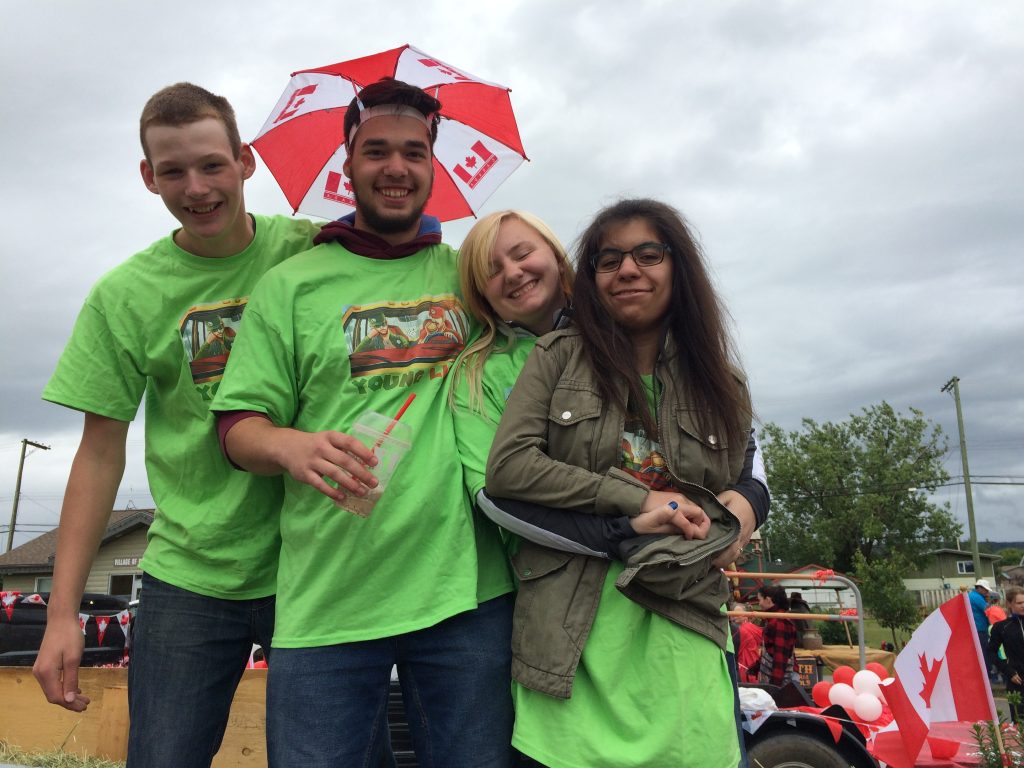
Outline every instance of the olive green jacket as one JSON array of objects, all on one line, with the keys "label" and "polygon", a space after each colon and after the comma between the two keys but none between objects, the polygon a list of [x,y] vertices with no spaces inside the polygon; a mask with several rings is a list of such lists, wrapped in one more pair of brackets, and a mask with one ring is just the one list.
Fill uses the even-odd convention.
[{"label": "olive green jacket", "polygon": [[[553,507],[613,516],[637,516],[649,490],[644,484],[618,467],[625,417],[620,408],[603,400],[575,329],[552,333],[537,342],[511,394],[488,459],[487,493]],[[713,555],[735,542],[740,523],[717,499],[715,495],[740,476],[747,445],[728,445],[723,435],[701,433],[694,411],[675,380],[672,344],[666,344],[655,372],[663,388],[657,414],[660,447],[675,486],[707,512],[713,524],[706,540],[687,540],[681,536],[642,536],[624,541],[620,553],[626,566],[615,585],[625,596],[657,614],[705,636],[724,648],[729,626],[721,608],[727,596],[726,579],[709,565]],[[519,583],[513,628],[513,678],[523,685],[556,697],[569,698],[580,657],[594,619],[610,561],[557,551],[524,540],[512,561]]]}]

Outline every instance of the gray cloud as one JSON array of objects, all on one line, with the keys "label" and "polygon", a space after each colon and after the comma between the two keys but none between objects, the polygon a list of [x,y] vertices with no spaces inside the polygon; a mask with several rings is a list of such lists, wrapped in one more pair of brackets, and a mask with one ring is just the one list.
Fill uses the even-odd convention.
[{"label": "gray cloud", "polygon": [[[717,281],[729,304],[761,417],[792,429],[805,417],[834,421],[884,398],[900,409],[919,407],[951,437],[948,470],[960,475],[953,402],[938,389],[951,375],[960,375],[972,473],[1024,478],[1024,326],[1021,206],[1024,171],[1024,8],[1013,2],[869,2],[854,4],[728,2],[699,4],[666,2],[555,4],[526,0],[468,9],[461,2],[363,7],[325,2],[216,4],[185,0],[168,9],[119,0],[96,6],[66,0],[11,8],[0,33],[5,113],[0,150],[5,237],[0,244],[0,308],[6,369],[0,406],[0,502],[10,503],[21,437],[55,444],[26,462],[24,520],[53,525],[82,417],[38,400],[89,287],[102,273],[170,230],[172,219],[138,179],[137,113],[153,90],[189,78],[231,98],[245,137],[255,136],[292,72],[410,43],[482,77],[509,85],[530,160],[496,193],[486,208],[520,207],[535,211],[569,242],[597,208],[623,195],[655,195],[681,208],[698,230]],[[1022,486],[977,486],[975,501],[981,538],[1024,539]],[[283,196],[264,167],[247,185],[249,208],[263,212],[288,212]],[[131,434],[129,471],[119,500],[143,498],[142,433],[137,424]],[[938,495],[964,520],[962,487]],[[471,222],[447,224],[448,241],[458,244]]]}]

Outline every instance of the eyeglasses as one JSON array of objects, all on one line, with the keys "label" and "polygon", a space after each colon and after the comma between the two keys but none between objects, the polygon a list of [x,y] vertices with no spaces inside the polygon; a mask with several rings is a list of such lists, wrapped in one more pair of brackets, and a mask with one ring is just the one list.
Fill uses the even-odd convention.
[{"label": "eyeglasses", "polygon": [[591,264],[596,272],[614,272],[618,270],[627,255],[631,257],[636,265],[642,268],[651,267],[661,263],[670,249],[668,245],[654,242],[648,242],[637,245],[633,249],[626,251],[610,248],[603,249],[591,257]]}]

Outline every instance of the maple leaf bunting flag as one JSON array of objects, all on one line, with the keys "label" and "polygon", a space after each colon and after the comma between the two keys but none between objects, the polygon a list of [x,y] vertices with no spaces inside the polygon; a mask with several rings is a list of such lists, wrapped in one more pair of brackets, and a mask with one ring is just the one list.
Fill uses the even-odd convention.
[{"label": "maple leaf bunting flag", "polygon": [[995,720],[997,715],[975,626],[972,618],[967,592],[944,603],[923,621],[895,661],[895,679],[883,685],[883,693],[897,723],[905,755],[879,756],[892,766],[913,765],[928,735],[930,724],[944,722]]}]

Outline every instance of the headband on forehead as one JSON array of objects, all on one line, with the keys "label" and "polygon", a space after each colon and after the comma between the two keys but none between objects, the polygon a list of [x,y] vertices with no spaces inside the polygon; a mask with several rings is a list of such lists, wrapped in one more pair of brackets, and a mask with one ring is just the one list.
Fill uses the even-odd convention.
[{"label": "headband on forehead", "polygon": [[364,107],[361,101],[357,99],[356,103],[359,110],[360,119],[353,126],[346,142],[350,147],[354,141],[357,132],[360,126],[369,120],[379,117],[388,116],[408,117],[416,119],[426,127],[429,135],[431,128],[431,121],[434,115],[424,116],[422,112],[412,107],[398,104],[384,104],[368,107]]}]

